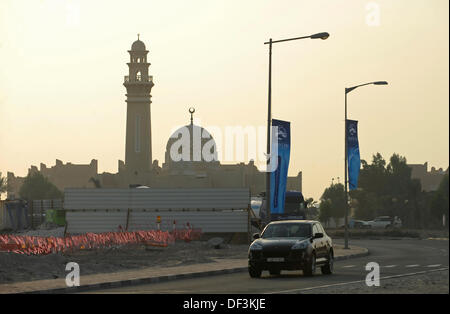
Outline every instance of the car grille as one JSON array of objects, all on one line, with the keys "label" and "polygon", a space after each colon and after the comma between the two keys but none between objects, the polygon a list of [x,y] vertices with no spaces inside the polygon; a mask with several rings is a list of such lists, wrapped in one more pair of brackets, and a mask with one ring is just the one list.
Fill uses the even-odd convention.
[{"label": "car grille", "polygon": [[278,250],[271,250],[269,251],[264,251],[263,254],[263,258],[278,257],[289,257],[290,253],[290,250],[282,250],[284,251]]},{"label": "car grille", "polygon": [[251,258],[254,259],[263,259],[275,257],[283,257],[289,259],[299,259],[303,258],[304,254],[303,250],[292,250],[287,251],[263,251],[265,252],[259,251],[252,251],[251,254]]}]

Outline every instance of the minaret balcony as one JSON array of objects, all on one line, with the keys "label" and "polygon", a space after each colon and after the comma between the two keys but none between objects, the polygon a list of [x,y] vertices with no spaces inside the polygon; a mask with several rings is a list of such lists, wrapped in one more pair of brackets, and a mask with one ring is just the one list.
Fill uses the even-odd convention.
[{"label": "minaret balcony", "polygon": [[134,78],[129,76],[125,76],[124,79],[124,83],[144,83],[153,82],[153,76],[148,76],[136,75]]}]

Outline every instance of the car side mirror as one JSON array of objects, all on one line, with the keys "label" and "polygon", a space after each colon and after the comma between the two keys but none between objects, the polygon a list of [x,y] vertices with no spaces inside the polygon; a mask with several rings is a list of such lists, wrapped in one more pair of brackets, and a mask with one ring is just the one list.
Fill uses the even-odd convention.
[{"label": "car side mirror", "polygon": [[314,235],[314,239],[323,238],[324,237],[323,233],[317,233]]},{"label": "car side mirror", "polygon": [[259,239],[260,238],[260,234],[258,233],[254,233],[253,236],[253,240]]}]

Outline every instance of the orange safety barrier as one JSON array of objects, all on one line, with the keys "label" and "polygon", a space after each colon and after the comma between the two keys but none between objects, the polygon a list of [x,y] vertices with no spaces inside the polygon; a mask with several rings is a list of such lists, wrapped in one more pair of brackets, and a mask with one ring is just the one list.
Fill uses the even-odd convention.
[{"label": "orange safety barrier", "polygon": [[0,235],[0,250],[21,254],[32,255],[47,254],[67,251],[77,249],[91,249],[109,247],[119,245],[150,243],[164,247],[178,240],[183,240],[187,242],[197,239],[201,236],[201,229],[188,229],[168,231],[152,230],[128,232],[119,227],[120,232],[92,233],[88,233],[81,235],[69,235],[65,237],[38,237],[34,236],[4,235]]}]

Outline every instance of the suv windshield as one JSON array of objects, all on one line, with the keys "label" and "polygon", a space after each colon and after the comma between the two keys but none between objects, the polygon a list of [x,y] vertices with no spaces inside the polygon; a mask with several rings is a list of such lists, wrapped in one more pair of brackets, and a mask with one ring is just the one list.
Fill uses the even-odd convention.
[{"label": "suv windshield", "polygon": [[263,233],[261,237],[265,239],[272,238],[307,238],[311,237],[311,225],[306,223],[279,223],[275,224],[270,224]]}]

